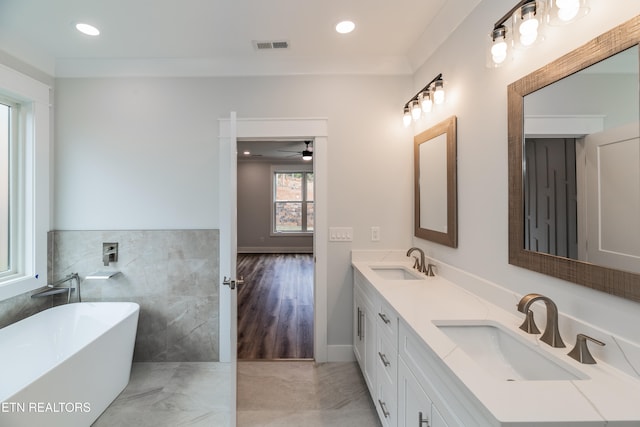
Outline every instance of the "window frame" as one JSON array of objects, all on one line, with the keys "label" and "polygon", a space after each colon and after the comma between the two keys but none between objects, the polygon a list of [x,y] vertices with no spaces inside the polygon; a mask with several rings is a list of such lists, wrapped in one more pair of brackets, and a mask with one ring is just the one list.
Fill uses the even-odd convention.
[{"label": "window frame", "polygon": [[[271,216],[270,237],[277,237],[310,236],[314,235],[314,230],[306,231],[276,231],[276,197],[275,176],[279,173],[302,173],[306,178],[306,174],[314,173],[312,165],[297,165],[272,165],[270,177],[271,177],[271,201],[270,206]],[[303,214],[307,212],[304,206],[308,202],[306,199],[306,179],[303,178],[303,200],[300,201],[303,207]],[[307,227],[306,220],[306,216],[303,215],[303,226]],[[315,208],[315,200],[311,203],[313,203]]]},{"label": "window frame", "polygon": [[17,142],[18,148],[12,155],[13,167],[12,178],[17,186],[14,189],[16,198],[11,205],[15,228],[12,253],[13,271],[0,277],[0,301],[28,292],[46,285],[47,281],[47,243],[50,220],[50,187],[52,181],[50,175],[50,86],[0,64],[0,97],[19,105]]},{"label": "window frame", "polygon": [[20,141],[22,133],[20,126],[24,121],[22,114],[21,104],[13,99],[0,93],[0,104],[7,106],[11,109],[9,119],[8,163],[8,200],[9,198],[8,210],[9,238],[7,242],[8,246],[8,260],[9,268],[4,271],[0,271],[0,284],[3,279],[12,277],[19,273],[23,261],[19,245],[21,240],[19,237],[22,233],[22,226],[24,225],[20,219],[20,214],[24,208],[24,201],[19,196],[24,183],[23,177],[19,170],[23,157]]}]

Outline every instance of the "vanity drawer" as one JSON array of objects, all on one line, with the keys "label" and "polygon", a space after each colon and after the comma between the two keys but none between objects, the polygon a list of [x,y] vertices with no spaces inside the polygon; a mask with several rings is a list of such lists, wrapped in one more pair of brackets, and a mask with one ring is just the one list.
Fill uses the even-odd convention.
[{"label": "vanity drawer", "polygon": [[395,384],[397,379],[397,364],[398,356],[397,345],[389,341],[385,334],[379,333],[377,337],[377,356],[376,354],[378,368],[377,371],[377,376],[379,380],[385,379],[389,382]]},{"label": "vanity drawer", "polygon": [[398,325],[398,315],[384,299],[380,298],[376,306],[377,314],[378,330],[385,334],[397,349]]},{"label": "vanity drawer", "polygon": [[391,383],[386,376],[383,375],[378,378],[376,398],[374,402],[381,422],[384,427],[395,427],[397,424],[397,388],[395,382]]}]

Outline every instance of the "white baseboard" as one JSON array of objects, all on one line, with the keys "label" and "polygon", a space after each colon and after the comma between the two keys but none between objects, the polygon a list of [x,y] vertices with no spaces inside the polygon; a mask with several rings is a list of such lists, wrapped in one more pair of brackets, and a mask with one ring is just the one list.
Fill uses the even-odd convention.
[{"label": "white baseboard", "polygon": [[328,357],[328,362],[351,362],[356,360],[354,354],[352,345],[327,345]]},{"label": "white baseboard", "polygon": [[302,253],[313,253],[313,247],[238,247],[237,252],[240,253]]}]

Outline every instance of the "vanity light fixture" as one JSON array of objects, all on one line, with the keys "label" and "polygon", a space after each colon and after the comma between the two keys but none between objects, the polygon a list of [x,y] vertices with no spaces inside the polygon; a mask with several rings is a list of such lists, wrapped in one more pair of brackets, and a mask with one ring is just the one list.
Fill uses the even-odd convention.
[{"label": "vanity light fixture", "polygon": [[490,44],[488,49],[487,62],[488,67],[498,67],[504,64],[512,54],[515,48],[527,48],[533,45],[542,38],[540,34],[545,25],[561,25],[572,22],[588,13],[590,9],[588,4],[589,0],[520,0],[514,7],[495,23],[493,30],[489,34]]},{"label": "vanity light fixture", "polygon": [[412,120],[415,121],[419,120],[423,114],[427,114],[431,112],[434,104],[439,105],[444,103],[445,98],[444,81],[442,78],[442,74],[440,73],[415,95],[404,105],[403,122],[404,126],[407,127],[411,124]]}]

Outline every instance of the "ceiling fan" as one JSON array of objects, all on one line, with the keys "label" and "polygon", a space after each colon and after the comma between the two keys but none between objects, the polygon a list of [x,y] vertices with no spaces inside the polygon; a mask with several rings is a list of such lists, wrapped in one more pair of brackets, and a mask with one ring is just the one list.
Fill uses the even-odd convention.
[{"label": "ceiling fan", "polygon": [[313,155],[312,146],[310,150],[309,144],[310,145],[312,141],[304,141],[305,145],[306,145],[304,149],[302,151],[284,150],[277,150],[283,152],[289,152],[295,153],[297,154],[293,155],[289,157],[294,157],[298,155],[302,155],[302,159],[306,161],[310,161],[313,157]]}]

